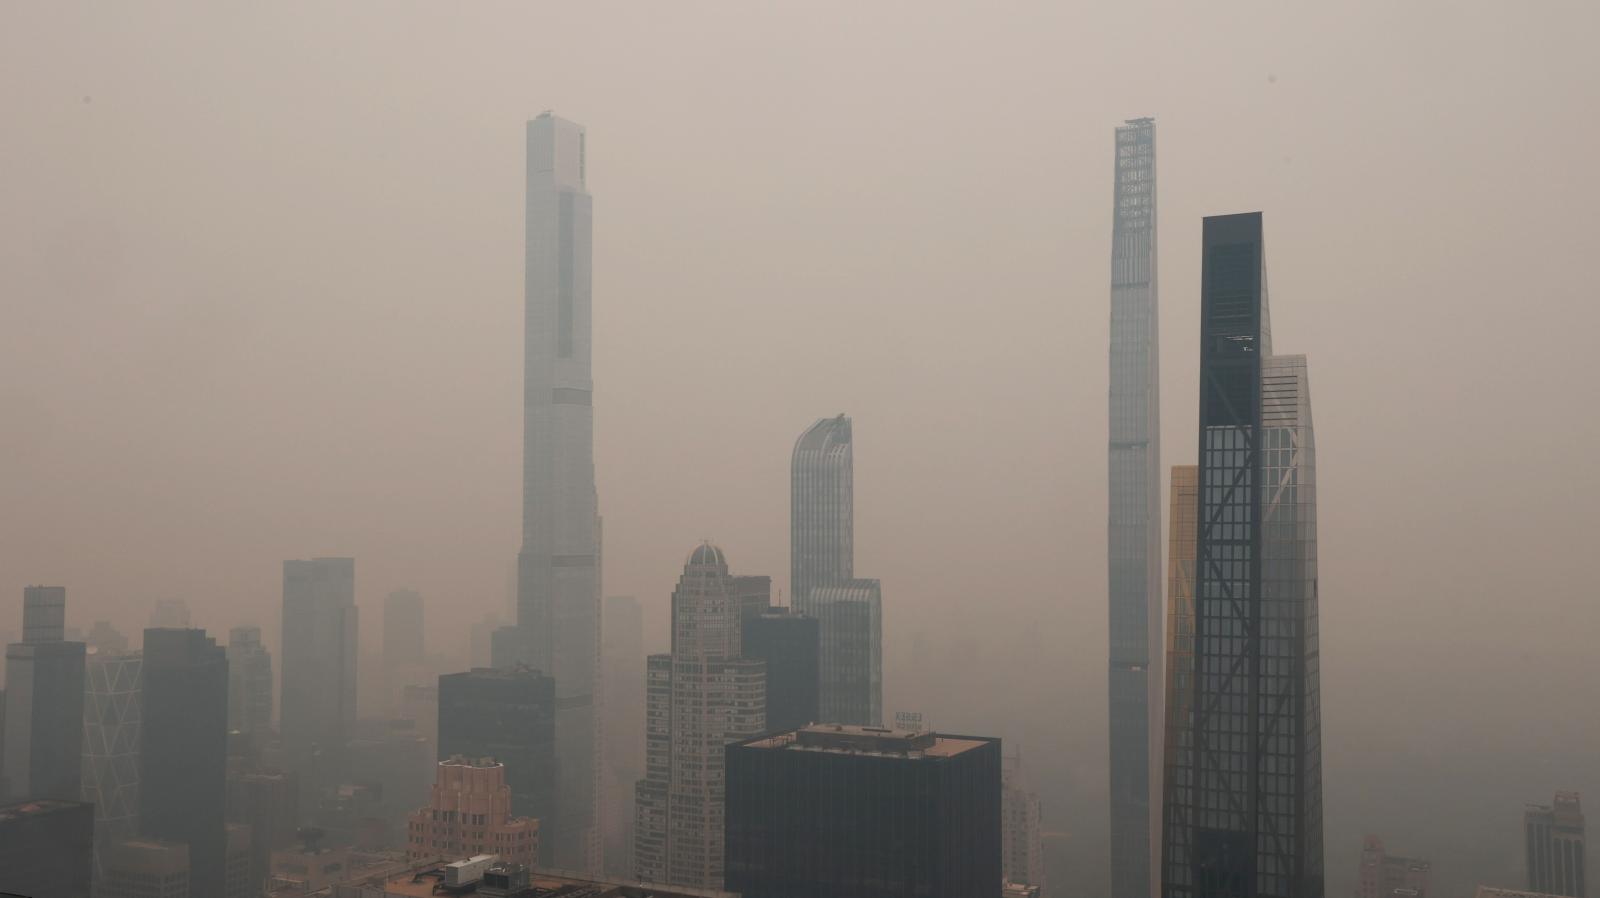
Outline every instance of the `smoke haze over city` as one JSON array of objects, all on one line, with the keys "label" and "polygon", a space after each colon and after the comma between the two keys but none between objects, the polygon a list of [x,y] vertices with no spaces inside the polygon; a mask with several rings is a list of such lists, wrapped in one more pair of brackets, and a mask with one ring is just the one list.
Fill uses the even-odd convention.
[{"label": "smoke haze over city", "polygon": [[426,598],[427,653],[465,671],[472,624],[513,621],[522,505],[525,125],[546,109],[584,125],[593,225],[594,466],[603,534],[602,593],[639,597],[646,651],[668,651],[673,593],[691,549],[714,540],[734,574],[769,575],[788,605],[791,450],[811,422],[845,413],[853,422],[855,573],[882,581],[883,716],[920,711],[935,730],[1001,737],[1042,796],[1050,879],[1084,896],[1106,896],[1107,305],[1113,127],[1142,115],[1160,122],[1161,469],[1196,463],[1202,216],[1262,211],[1274,351],[1311,358],[1317,413],[1323,777],[1327,895],[1352,893],[1363,834],[1433,862],[1434,895],[1523,883],[1522,805],[1568,789],[1600,798],[1596,580],[1589,555],[1600,536],[1593,242],[1600,232],[1599,9],[1589,4],[963,4],[959,3],[298,5],[144,4],[12,4],[0,22],[0,638],[20,642],[24,586],[66,586],[69,628],[107,620],[137,641],[158,599],[181,599],[211,637],[249,623],[279,652],[284,559],[352,556],[363,670],[378,663],[385,596],[409,588]]}]

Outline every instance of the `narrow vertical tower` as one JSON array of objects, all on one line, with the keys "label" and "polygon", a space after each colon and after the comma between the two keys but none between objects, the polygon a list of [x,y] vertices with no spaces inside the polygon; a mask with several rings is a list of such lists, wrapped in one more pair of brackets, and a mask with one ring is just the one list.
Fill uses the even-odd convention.
[{"label": "narrow vertical tower", "polygon": [[598,806],[598,720],[595,709],[599,648],[599,529],[593,458],[591,351],[591,258],[592,202],[586,187],[585,132],[582,126],[545,113],[526,124],[525,325],[523,536],[518,562],[517,611],[521,661],[554,677],[558,710],[555,722],[558,790],[555,814],[541,824],[555,867],[586,871],[599,869]]},{"label": "narrow vertical tower", "polygon": [[795,611],[819,620],[819,710],[824,722],[876,726],[882,722],[882,602],[880,581],[855,577],[853,561],[853,443],[851,418],[842,415],[818,420],[797,439],[792,456],[791,491],[791,594]]},{"label": "narrow vertical tower", "polygon": [[1165,898],[1323,898],[1315,453],[1305,357],[1271,355],[1261,215],[1253,213],[1205,218],[1202,263],[1199,440],[1195,501],[1192,640],[1175,646],[1174,664],[1192,665],[1192,677],[1174,677],[1175,746],[1169,743],[1161,885]]},{"label": "narrow vertical tower", "polygon": [[1111,870],[1111,898],[1151,898],[1154,866],[1153,835],[1159,829],[1159,813],[1151,797],[1159,768],[1151,737],[1160,718],[1161,605],[1158,291],[1156,257],[1156,173],[1154,121],[1143,117],[1116,128],[1109,369],[1108,526],[1109,719]]}]

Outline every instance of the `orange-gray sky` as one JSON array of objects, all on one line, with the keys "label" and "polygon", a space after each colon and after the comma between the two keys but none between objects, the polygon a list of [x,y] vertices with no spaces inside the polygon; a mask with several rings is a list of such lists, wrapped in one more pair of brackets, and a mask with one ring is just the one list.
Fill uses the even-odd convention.
[{"label": "orange-gray sky", "polygon": [[[666,642],[663,610],[685,554],[703,536],[720,541],[737,571],[787,578],[788,460],[793,438],[816,417],[845,411],[856,419],[857,571],[884,581],[888,708],[919,708],[936,724],[1017,739],[1046,784],[1052,826],[1090,840],[1103,812],[1105,411],[1112,127],[1129,116],[1158,119],[1165,461],[1193,461],[1199,217],[1256,208],[1265,211],[1275,349],[1310,355],[1319,457],[1330,890],[1354,867],[1360,831],[1395,832],[1392,847],[1426,853],[1439,793],[1498,788],[1482,838],[1513,853],[1521,802],[1600,780],[1550,759],[1600,740],[1590,694],[1600,675],[1592,549],[1600,539],[1592,246],[1599,231],[1600,14],[1586,3],[1129,4],[373,4],[13,3],[0,14],[0,632],[17,629],[23,584],[67,585],[70,622],[142,626],[155,597],[183,597],[212,630],[251,620],[275,633],[282,558],[352,554],[372,646],[379,598],[399,585],[423,591],[438,643],[458,643],[468,618],[502,608],[519,522],[522,122],[547,107],[587,125],[594,212],[595,422],[607,592],[641,596],[652,646]],[[1440,774],[1439,751],[1526,759],[1501,786]],[[1404,800],[1367,782],[1440,781]]]}]

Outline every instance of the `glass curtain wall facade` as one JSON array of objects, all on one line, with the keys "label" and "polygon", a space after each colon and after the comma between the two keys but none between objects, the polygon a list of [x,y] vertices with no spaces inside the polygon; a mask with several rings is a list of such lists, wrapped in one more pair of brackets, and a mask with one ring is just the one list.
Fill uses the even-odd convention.
[{"label": "glass curtain wall facade", "polygon": [[793,450],[791,484],[791,588],[793,610],[819,620],[820,717],[822,721],[875,726],[882,721],[881,620],[881,589],[877,580],[855,578],[853,564],[853,444],[851,419],[843,415],[818,420],[799,437]]},{"label": "glass curtain wall facade", "polygon": [[599,720],[595,707],[600,655],[600,532],[594,472],[591,353],[591,268],[592,200],[586,186],[586,132],[581,125],[544,113],[526,124],[524,441],[522,546],[518,558],[517,597],[518,659],[556,679],[557,801],[555,812],[542,820],[542,833],[557,867],[587,871],[600,869],[599,804]]},{"label": "glass curtain wall facade", "polygon": [[1159,825],[1151,794],[1160,772],[1151,745],[1160,715],[1161,611],[1159,395],[1155,136],[1153,119],[1134,119],[1116,129],[1109,369],[1108,487],[1109,757],[1112,898],[1150,898],[1154,872],[1152,842]]},{"label": "glass curtain wall facade", "polygon": [[1172,898],[1323,898],[1318,613],[1315,539],[1315,457],[1305,358],[1271,356],[1261,215],[1250,213],[1206,218],[1203,228],[1200,421],[1194,583],[1193,675],[1187,729],[1190,739],[1173,753],[1164,819],[1163,894]]}]

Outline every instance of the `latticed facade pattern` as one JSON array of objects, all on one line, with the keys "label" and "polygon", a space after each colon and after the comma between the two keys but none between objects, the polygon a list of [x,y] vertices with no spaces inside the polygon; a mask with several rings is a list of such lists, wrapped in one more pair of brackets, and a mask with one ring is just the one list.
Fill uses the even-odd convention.
[{"label": "latticed facade pattern", "polygon": [[1323,888],[1314,452],[1305,359],[1298,356],[1272,357],[1268,321],[1261,216],[1256,213],[1206,218],[1203,239],[1200,423],[1196,513],[1192,675],[1187,691],[1179,687],[1176,714],[1188,700],[1187,720],[1168,721],[1178,743],[1169,754],[1164,822],[1163,893],[1170,898],[1322,898]]},{"label": "latticed facade pattern", "polygon": [[86,689],[84,711],[82,780],[82,800],[95,804],[95,832],[98,844],[104,846],[115,840],[131,838],[137,832],[139,809],[141,718],[143,657],[138,653],[115,655],[89,654],[85,669]]}]

